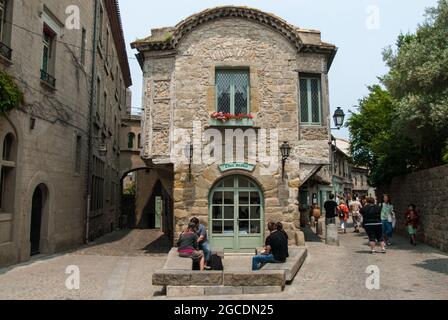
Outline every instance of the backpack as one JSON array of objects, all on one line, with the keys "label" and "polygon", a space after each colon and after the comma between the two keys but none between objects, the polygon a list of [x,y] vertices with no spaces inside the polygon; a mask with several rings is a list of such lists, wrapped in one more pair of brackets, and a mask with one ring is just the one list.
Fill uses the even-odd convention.
[{"label": "backpack", "polygon": [[211,257],[210,264],[212,270],[217,271],[223,271],[224,269],[223,263],[222,262],[222,258],[219,256],[215,254],[214,253]]}]

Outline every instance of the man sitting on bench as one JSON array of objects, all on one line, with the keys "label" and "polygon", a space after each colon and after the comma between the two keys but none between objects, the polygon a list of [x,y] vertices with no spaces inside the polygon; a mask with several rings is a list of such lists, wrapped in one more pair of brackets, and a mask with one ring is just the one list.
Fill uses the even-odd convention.
[{"label": "man sitting on bench", "polygon": [[286,262],[287,257],[288,253],[288,242],[283,232],[277,230],[277,225],[272,222],[268,222],[268,229],[270,232],[270,234],[266,240],[265,247],[265,251],[259,255],[253,257],[252,266],[252,270],[255,271],[260,270],[262,266],[267,263],[282,263]]}]

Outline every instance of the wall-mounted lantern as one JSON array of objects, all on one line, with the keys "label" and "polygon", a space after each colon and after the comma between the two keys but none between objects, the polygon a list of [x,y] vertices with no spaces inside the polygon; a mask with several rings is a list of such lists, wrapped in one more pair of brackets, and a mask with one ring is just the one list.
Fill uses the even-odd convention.
[{"label": "wall-mounted lantern", "polygon": [[282,157],[282,179],[284,182],[285,176],[285,169],[286,161],[289,159],[291,150],[292,149],[288,142],[286,141],[285,141],[280,148],[281,153]]}]

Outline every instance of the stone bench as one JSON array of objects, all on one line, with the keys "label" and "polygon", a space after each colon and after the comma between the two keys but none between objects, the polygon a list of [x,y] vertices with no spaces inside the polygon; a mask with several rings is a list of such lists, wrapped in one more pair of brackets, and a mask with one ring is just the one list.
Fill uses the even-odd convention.
[{"label": "stone bench", "polygon": [[[286,282],[291,283],[307,258],[307,249],[304,247],[289,247],[289,254],[290,256],[285,263],[269,263],[264,266],[261,270],[285,270]],[[257,252],[261,252],[261,249],[257,249]]]},{"label": "stone bench", "polygon": [[283,270],[263,270],[255,272],[239,272],[205,271],[163,270],[158,270],[153,274],[152,281],[154,286],[214,286],[237,287],[257,287],[261,286],[284,287],[286,283],[286,272]]}]

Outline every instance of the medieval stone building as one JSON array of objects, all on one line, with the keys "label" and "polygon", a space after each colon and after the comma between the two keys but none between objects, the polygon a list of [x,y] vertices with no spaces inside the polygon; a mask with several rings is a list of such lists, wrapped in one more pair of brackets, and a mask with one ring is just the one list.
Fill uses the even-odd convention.
[{"label": "medieval stone building", "polygon": [[136,41],[131,45],[137,50],[144,76],[144,105],[142,143],[142,156],[154,173],[152,178],[160,181],[163,199],[162,228],[176,237],[192,216],[198,216],[208,227],[210,240],[213,246],[236,251],[251,250],[263,244],[268,221],[282,222],[293,243],[302,242],[299,221],[299,188],[330,162],[329,84],[328,74],[337,50],[334,45],[323,42],[319,31],[298,28],[271,14],[245,7],[226,6],[207,10],[187,18],[174,27],[154,29],[148,38]]},{"label": "medieval stone building", "polygon": [[120,166],[119,159],[119,134],[122,116],[126,111],[126,88],[131,85],[131,80],[118,5],[116,0],[41,0],[37,1],[21,0],[0,0],[0,71],[12,78],[24,93],[24,102],[15,109],[0,116],[0,265],[7,265],[29,260],[32,255],[53,253],[80,245],[88,239],[92,239],[115,229],[118,225],[119,213]]}]

